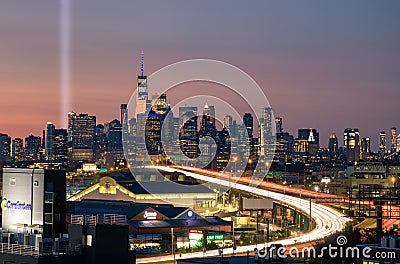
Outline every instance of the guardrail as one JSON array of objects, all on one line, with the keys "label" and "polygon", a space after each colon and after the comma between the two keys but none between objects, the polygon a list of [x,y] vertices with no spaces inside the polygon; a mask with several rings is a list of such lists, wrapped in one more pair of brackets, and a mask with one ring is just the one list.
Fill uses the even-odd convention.
[{"label": "guardrail", "polygon": [[26,256],[34,256],[38,257],[39,255],[39,251],[37,247],[26,245],[21,245],[15,244],[1,243],[1,245],[0,252],[6,254],[12,254]]}]

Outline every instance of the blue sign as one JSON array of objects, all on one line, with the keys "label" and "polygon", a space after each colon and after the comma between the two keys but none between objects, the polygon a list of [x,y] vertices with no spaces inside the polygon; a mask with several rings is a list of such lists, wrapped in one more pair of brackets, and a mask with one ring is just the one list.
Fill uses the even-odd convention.
[{"label": "blue sign", "polygon": [[13,210],[32,210],[32,205],[24,202],[22,203],[18,201],[16,202],[14,202],[8,201],[5,197],[1,203],[1,206],[2,210],[8,209]]}]

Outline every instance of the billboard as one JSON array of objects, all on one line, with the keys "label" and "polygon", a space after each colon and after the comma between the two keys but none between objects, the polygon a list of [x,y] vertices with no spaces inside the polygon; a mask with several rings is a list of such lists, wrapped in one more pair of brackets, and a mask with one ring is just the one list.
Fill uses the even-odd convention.
[{"label": "billboard", "polygon": [[243,209],[246,210],[272,210],[273,208],[273,200],[271,199],[243,199]]}]

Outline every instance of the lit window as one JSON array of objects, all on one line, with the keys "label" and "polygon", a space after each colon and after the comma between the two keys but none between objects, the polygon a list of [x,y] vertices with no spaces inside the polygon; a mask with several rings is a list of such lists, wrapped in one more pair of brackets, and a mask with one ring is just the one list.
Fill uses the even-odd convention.
[{"label": "lit window", "polygon": [[10,178],[10,186],[15,186],[16,184],[16,179],[14,178]]}]

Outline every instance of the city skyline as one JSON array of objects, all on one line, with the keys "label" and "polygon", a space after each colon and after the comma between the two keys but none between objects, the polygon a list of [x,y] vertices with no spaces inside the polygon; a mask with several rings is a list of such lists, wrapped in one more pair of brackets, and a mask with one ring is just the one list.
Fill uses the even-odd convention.
[{"label": "city skyline", "polygon": [[[369,140],[370,147],[372,152],[376,152],[380,151],[382,146],[385,146],[384,151],[391,149],[393,128],[396,134],[397,127],[392,127],[388,130],[379,130],[379,134],[375,136],[366,135],[362,133],[358,127],[347,127],[341,131],[332,130],[328,137],[322,137],[317,141],[321,148],[328,149],[332,135],[336,135],[339,143],[338,147],[344,147],[346,144],[344,137],[344,135],[348,129],[357,129],[359,132],[359,144],[362,145],[362,140],[366,139]],[[68,131],[68,125],[66,128],[59,126],[55,123],[49,120],[46,123],[40,133],[27,132],[29,133],[20,137],[15,137],[5,131],[0,131],[0,134],[11,136],[11,139],[24,139],[30,136],[35,136],[42,137],[42,132],[48,129],[49,124],[63,130]],[[311,130],[317,131],[320,135],[320,131],[318,127],[309,128],[305,126],[296,128],[295,131],[290,131],[286,129],[286,123],[284,118],[275,115],[280,121],[281,132],[287,132],[297,138],[301,130]],[[179,106],[179,108],[184,107],[194,108],[198,109],[197,118],[198,116],[198,126],[200,126],[204,108],[191,105]],[[121,113],[119,112],[120,116],[116,115],[113,119],[103,122],[95,122],[96,125],[100,125],[113,124],[116,120],[120,122]],[[85,112],[79,113],[71,110],[67,117],[71,114],[75,115],[77,114],[85,116],[89,115],[94,117],[95,119],[99,117],[96,113],[89,113]],[[242,114],[242,119],[238,120],[234,118],[231,121],[237,121],[238,126],[240,124],[246,125],[244,120],[245,116],[251,114],[246,112]],[[225,120],[216,120],[216,126],[218,130],[222,129]],[[386,145],[382,145],[382,132],[389,136],[383,141]],[[254,127],[254,133],[259,125],[259,121],[255,120]],[[179,118],[179,112],[174,112],[174,116]],[[394,137],[398,140],[400,137],[400,133]],[[225,117],[229,116],[231,118],[233,117],[228,114],[226,114]],[[203,106],[208,106],[206,102]],[[275,133],[279,133],[278,129]],[[257,137],[257,133],[253,136]]]},{"label": "city skyline", "polygon": [[377,1],[373,0],[334,1],[304,0],[207,1],[70,0],[0,1],[0,160],[1,238],[0,263],[122,263],[338,263],[364,264],[369,263],[398,263],[400,259],[400,120],[398,108],[400,93],[400,0]]},{"label": "city skyline", "polygon": [[[146,54],[146,72],[149,74],[166,65],[184,59],[204,57],[218,59],[235,65],[249,73],[265,91],[276,116],[284,117],[286,130],[294,133],[300,127],[317,127],[321,134],[321,138],[328,138],[333,129],[339,135],[346,127],[358,127],[362,137],[369,136],[374,149],[378,146],[378,138],[381,130],[389,132],[391,127],[400,127],[396,112],[396,99],[399,95],[398,53],[399,36],[396,25],[399,19],[395,11],[400,3],[392,2],[381,4],[366,1],[347,3],[348,9],[339,8],[339,3],[312,3],[300,8],[296,5],[256,2],[248,9],[244,3],[233,2],[231,12],[221,15],[227,4],[221,3],[213,4],[213,8],[187,5],[183,3],[172,5],[161,3],[163,12],[153,9],[153,4],[141,3],[142,9],[152,14],[152,21],[146,23],[146,30],[142,32],[141,25],[146,19],[146,12],[130,12],[138,7],[134,2],[117,5],[99,1],[94,6],[91,2],[79,3],[72,1],[71,62],[71,110],[99,115],[101,124],[118,117],[117,105],[128,100],[135,87],[135,80],[140,70],[140,53],[143,49]],[[0,131],[15,137],[25,137],[31,133],[40,135],[45,123],[50,120],[60,128],[59,42],[59,3],[45,1],[36,3],[1,2],[0,31],[4,41],[0,53],[5,58],[0,65],[2,93],[0,101]],[[291,13],[291,19],[281,20],[279,15]],[[202,17],[207,15],[209,26],[201,23]],[[217,39],[221,32],[225,37],[222,42]],[[186,17],[191,17],[193,21],[187,21]],[[30,23],[20,22],[22,18]]]}]

